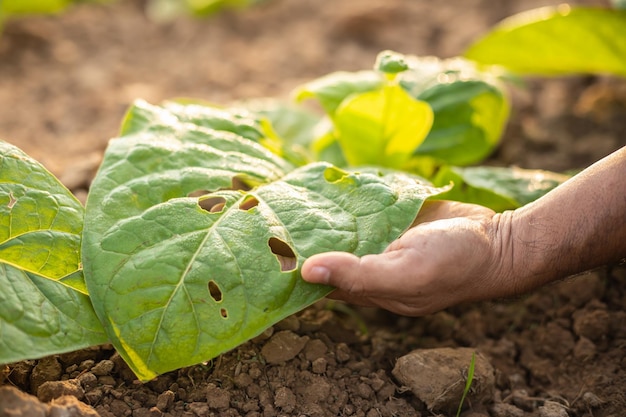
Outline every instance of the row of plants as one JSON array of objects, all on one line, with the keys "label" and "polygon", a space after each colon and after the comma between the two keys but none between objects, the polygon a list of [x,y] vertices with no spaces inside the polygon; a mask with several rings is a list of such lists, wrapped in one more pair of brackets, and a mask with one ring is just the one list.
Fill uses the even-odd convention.
[{"label": "row of plants", "polygon": [[[146,5],[146,12],[148,16],[156,20],[169,20],[181,15],[190,15],[198,17],[207,17],[227,9],[243,9],[254,5],[264,0],[149,0]],[[80,3],[109,3],[115,0],[0,0],[0,32],[3,26],[3,22],[11,18],[38,15],[58,14],[64,12],[71,6]]]},{"label": "row of plants", "polygon": [[[278,321],[327,295],[333,288],[305,283],[299,275],[303,260],[317,253],[339,249],[360,255],[378,253],[410,227],[426,198],[441,198],[480,203],[499,211],[517,208],[548,192],[567,178],[562,174],[515,168],[478,166],[498,145],[512,108],[505,83],[520,76],[598,73],[626,76],[626,10],[562,7],[531,11],[504,21],[467,50],[465,56],[446,60],[382,51],[371,70],[332,73],[296,89],[292,103],[256,99],[223,108],[196,101],[172,101],[156,105],[137,100],[124,118],[118,138],[111,139],[84,206],[43,166],[9,143],[0,144],[0,364],[80,349],[110,341],[142,382],[162,373],[206,361],[250,339]],[[321,113],[311,109],[310,100],[318,102]]]}]

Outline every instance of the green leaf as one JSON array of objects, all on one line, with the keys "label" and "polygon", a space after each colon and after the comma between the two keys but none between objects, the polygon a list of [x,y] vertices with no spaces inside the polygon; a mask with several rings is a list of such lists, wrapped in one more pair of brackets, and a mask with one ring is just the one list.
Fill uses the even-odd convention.
[{"label": "green leaf", "polygon": [[315,140],[315,129],[320,121],[320,116],[302,107],[290,103],[286,103],[278,100],[263,99],[243,102],[243,106],[254,114],[267,119],[270,123],[273,129],[288,145],[295,146],[302,148],[307,148]]},{"label": "green leaf", "polygon": [[0,15],[5,14],[9,15],[12,14],[25,14],[56,13],[61,11],[71,3],[71,0],[0,0]]},{"label": "green leaf", "polygon": [[437,185],[444,185],[454,182],[454,187],[450,190],[437,196],[436,198],[479,204],[493,209],[498,212],[518,208],[539,198],[569,178],[568,176],[543,170],[531,170],[514,167],[486,167],[488,166],[462,168],[458,167],[444,166],[438,172],[432,182]]},{"label": "green leaf", "polygon": [[74,350],[97,344],[105,343],[107,339],[90,303],[80,268],[80,239],[84,211],[82,206],[66,188],[40,164],[14,146],[0,141],[0,288],[0,363],[6,363]]},{"label": "green leaf", "polygon": [[357,72],[336,72],[310,82],[299,88],[294,93],[295,100],[299,102],[311,98],[316,98],[325,111],[332,117],[337,109],[346,98],[354,94],[358,94],[372,91],[381,88],[384,84],[384,79],[382,75],[375,71],[361,71]]},{"label": "green leaf", "polygon": [[221,109],[214,106],[204,105],[196,103],[184,104],[171,101],[166,103],[162,106],[156,106],[138,99],[129,110],[123,120],[120,135],[126,135],[147,130],[163,130],[172,131],[172,126],[176,126],[182,123],[189,123],[219,131],[230,132],[257,142],[261,141],[263,137],[262,128],[258,120],[251,114],[238,109],[234,110]]},{"label": "green leaf", "polygon": [[384,51],[379,53],[374,67],[376,70],[386,74],[392,75],[408,70],[409,66],[404,55],[391,51]]},{"label": "green leaf", "polygon": [[484,37],[475,43],[466,51],[465,56],[482,64],[501,65],[514,73],[542,75],[554,75],[584,73],[608,73],[622,76],[626,76],[626,11],[621,10],[594,8],[573,8],[567,5],[548,7],[533,10],[513,16],[505,20]]},{"label": "green leaf", "polygon": [[[0,324],[0,363],[9,363],[77,350],[96,345],[107,343],[108,339],[94,312],[88,296],[59,282],[25,271],[6,263],[0,263]],[[83,282],[82,273],[78,270],[68,280]]]},{"label": "green leaf", "polygon": [[19,269],[57,280],[80,269],[80,240],[84,209],[78,200],[49,172],[41,165],[13,145],[0,141],[0,262],[12,265]]},{"label": "green leaf", "polygon": [[352,96],[344,101],[334,114],[334,120],[337,138],[348,163],[355,166],[362,165],[378,165],[388,167],[400,168],[411,156],[427,135],[433,122],[433,112],[427,103],[415,99],[405,92],[400,86],[391,84],[381,89]]},{"label": "green leaf", "polygon": [[502,84],[495,73],[478,70],[473,63],[461,58],[442,60],[432,57],[408,57],[410,69],[399,76],[401,85],[415,98],[428,102],[434,113],[433,125],[427,137],[416,151],[416,155],[433,157],[448,164],[457,165],[467,165],[480,162],[492,152],[499,142],[510,111],[510,102]]},{"label": "green leaf", "polygon": [[[145,381],[160,373],[208,360],[256,336],[269,326],[326,295],[331,288],[306,283],[300,277],[299,268],[307,257],[323,251],[340,250],[361,254],[380,252],[410,225],[425,198],[440,191],[403,174],[381,173],[377,171],[347,172],[326,163],[315,163],[297,169],[248,139],[232,135],[226,141],[205,128],[182,124],[170,132],[145,132],[111,140],[87,203],[86,226],[83,242],[83,259],[88,287],[96,308],[114,345],[140,378]],[[250,177],[256,185],[253,189],[235,186],[242,183],[250,186]]]}]

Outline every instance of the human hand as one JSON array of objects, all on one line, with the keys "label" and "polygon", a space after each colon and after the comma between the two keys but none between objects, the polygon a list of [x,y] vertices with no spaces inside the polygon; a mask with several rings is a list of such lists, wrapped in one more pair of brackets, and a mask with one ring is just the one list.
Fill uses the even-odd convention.
[{"label": "human hand", "polygon": [[305,261],[302,270],[303,280],[314,283],[328,284],[337,288],[329,297],[359,305],[380,307],[396,313],[411,316],[426,315],[465,301],[473,301],[505,295],[515,292],[501,280],[501,264],[507,261],[498,256],[503,252],[494,219],[500,217],[491,210],[481,206],[448,201],[426,201],[412,227],[397,240],[390,244],[382,254],[359,257],[344,252],[331,252],[315,255]]}]

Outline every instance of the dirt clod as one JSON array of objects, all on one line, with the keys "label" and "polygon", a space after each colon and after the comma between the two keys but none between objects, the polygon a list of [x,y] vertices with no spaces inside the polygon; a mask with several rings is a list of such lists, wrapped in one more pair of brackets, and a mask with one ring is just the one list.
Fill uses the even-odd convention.
[{"label": "dirt clod", "polygon": [[[475,351],[470,348],[440,348],[438,349],[416,350],[398,359],[392,373],[400,383],[409,388],[415,396],[425,403],[429,410],[451,413],[458,407],[466,382],[468,366]],[[495,380],[493,367],[483,355],[476,353],[474,376],[472,384],[473,388],[468,395],[471,402],[479,404],[491,400],[494,390]]]},{"label": "dirt clod", "polygon": [[271,364],[278,364],[286,362],[294,358],[304,347],[309,339],[307,336],[300,336],[288,330],[276,332],[263,347],[261,353],[267,362]]},{"label": "dirt clod", "polygon": [[70,380],[52,381],[48,381],[39,386],[37,393],[39,400],[43,402],[47,402],[65,395],[70,395],[82,400],[84,396],[84,391],[79,380],[75,379]]}]

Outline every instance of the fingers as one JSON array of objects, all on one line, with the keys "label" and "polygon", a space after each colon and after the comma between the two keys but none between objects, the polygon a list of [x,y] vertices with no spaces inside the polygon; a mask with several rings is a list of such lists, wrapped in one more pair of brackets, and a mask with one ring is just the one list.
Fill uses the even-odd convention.
[{"label": "fingers", "polygon": [[330,285],[339,289],[341,293],[354,297],[365,297],[398,291],[393,282],[393,278],[398,272],[398,261],[393,253],[386,253],[378,255],[367,255],[360,258],[352,254],[341,252],[330,252],[312,256],[306,260],[302,268],[302,275],[304,280],[309,282]]}]

